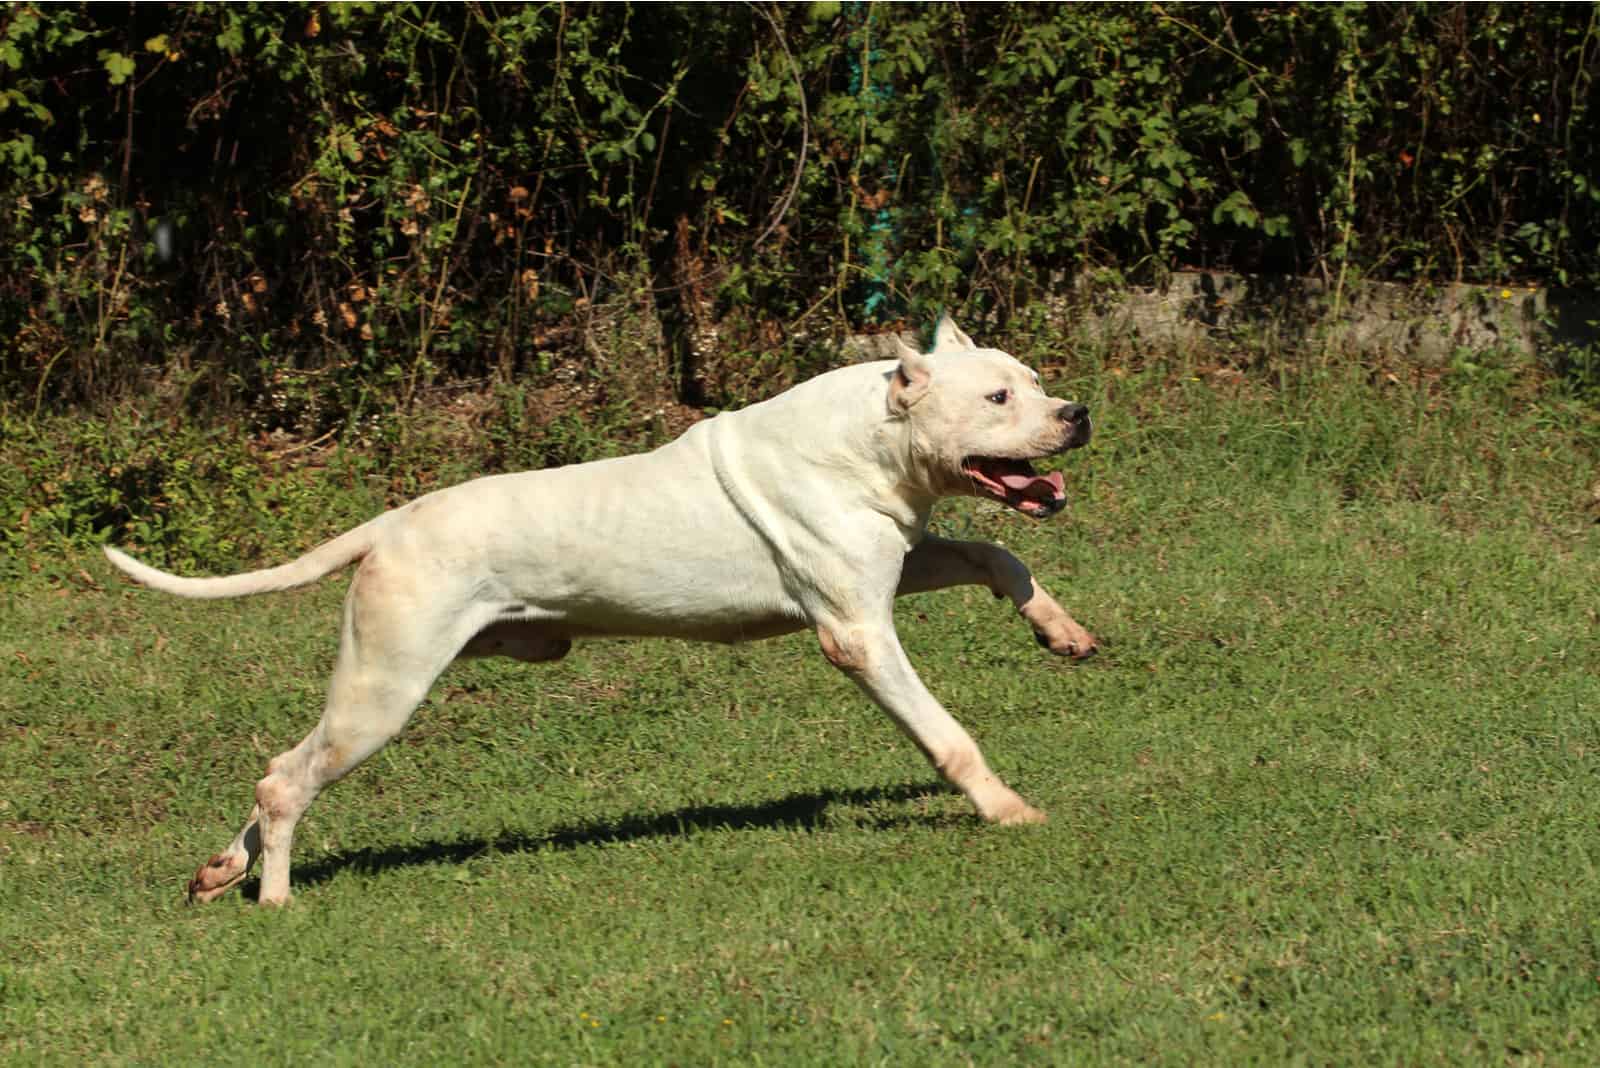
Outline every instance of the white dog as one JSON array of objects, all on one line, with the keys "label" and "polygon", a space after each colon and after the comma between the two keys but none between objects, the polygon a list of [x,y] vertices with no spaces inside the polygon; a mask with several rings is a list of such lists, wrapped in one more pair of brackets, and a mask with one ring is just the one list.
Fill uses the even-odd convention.
[{"label": "white dog", "polygon": [[815,628],[823,654],[894,718],[944,777],[966,794],[984,819],[1008,824],[1045,819],[990,770],[974,741],[925,688],[898,642],[891,609],[896,595],[965,584],[982,585],[1011,600],[1044,646],[1061,655],[1088,656],[1095,643],[1011,554],[992,544],[944,540],[924,533],[932,507],[941,496],[971,495],[1001,501],[1032,517],[1048,517],[1066,504],[1062,476],[1035,474],[1028,461],[1085,444],[1091,435],[1087,408],[1046,396],[1035,373],[1004,352],[980,348],[945,318],[927,355],[896,341],[898,359],[850,366],[821,375],[769,400],[698,423],[676,440],[650,453],[547,470],[492,476],[432,493],[355,528],[285,565],[229,577],[183,578],[158,571],[107,547],[109,559],[130,577],[157,590],[198,599],[242,596],[301,586],[360,560],[346,599],[338,656],[321,721],[297,746],[273,759],[255,789],[256,806],[234,841],[200,868],[188,886],[190,901],[209,901],[240,882],[260,854],[262,904],[288,901],[292,831],[314,798],[400,732],[441,671],[457,656],[501,655],[534,662],[560,659],[577,638],[608,636],[656,636],[732,642]]}]

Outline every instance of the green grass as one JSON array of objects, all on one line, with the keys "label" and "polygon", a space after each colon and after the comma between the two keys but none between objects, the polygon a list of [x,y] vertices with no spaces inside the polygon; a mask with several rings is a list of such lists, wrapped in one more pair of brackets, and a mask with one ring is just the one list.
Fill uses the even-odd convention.
[{"label": "green grass", "polygon": [[1585,507],[1597,470],[1593,416],[1557,400],[1481,396],[1467,383],[1420,391],[1338,374],[1223,392],[1195,382],[1100,374],[1072,384],[1099,413],[1098,444],[1065,462],[1076,505],[1049,525],[963,503],[940,513],[942,533],[1003,539],[1106,645],[1081,667],[1050,659],[1004,605],[973,589],[902,601],[901,636],[930,687],[972,731],[999,772],[1052,818],[1044,828],[985,828],[804,636],[732,649],[668,643],[593,642],[556,666],[469,663],[451,669],[403,736],[315,805],[298,834],[293,907],[258,911],[240,894],[198,910],[179,905],[184,879],[236,830],[265,761],[309,729],[319,709],[344,581],[252,602],[186,603],[126,588],[91,554],[19,567],[0,591],[0,1051],[8,1063],[549,1063],[554,1064],[1595,1063],[1600,1056],[1600,530]]}]

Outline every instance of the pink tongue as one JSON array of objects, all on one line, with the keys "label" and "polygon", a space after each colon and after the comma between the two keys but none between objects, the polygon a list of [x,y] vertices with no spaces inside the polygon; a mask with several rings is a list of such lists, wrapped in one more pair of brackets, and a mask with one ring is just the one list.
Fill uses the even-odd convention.
[{"label": "pink tongue", "polygon": [[1033,474],[1015,473],[1002,474],[999,479],[1000,483],[1009,489],[1030,498],[1054,499],[1065,496],[1064,481],[1062,473],[1053,471],[1043,476]]}]

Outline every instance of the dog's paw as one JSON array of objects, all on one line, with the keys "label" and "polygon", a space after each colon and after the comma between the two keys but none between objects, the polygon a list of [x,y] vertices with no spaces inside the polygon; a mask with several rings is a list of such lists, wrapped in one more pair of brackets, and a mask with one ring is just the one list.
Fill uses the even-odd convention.
[{"label": "dog's paw", "polygon": [[1050,634],[1040,630],[1034,630],[1035,641],[1042,647],[1057,655],[1080,660],[1093,656],[1098,650],[1098,645],[1094,637],[1080,626],[1074,623],[1068,628],[1056,628],[1056,633]]},{"label": "dog's paw", "polygon": [[224,853],[215,855],[197,870],[186,889],[186,900],[191,905],[209,902],[220,896],[240,883],[245,877],[248,867],[248,857]]},{"label": "dog's paw", "polygon": [[980,810],[982,817],[988,822],[1004,826],[1009,826],[1044,823],[1047,818],[1044,812],[1029,805],[1020,795],[1001,785],[995,795],[988,798]]},{"label": "dog's paw", "polygon": [[999,817],[996,822],[1003,826],[1014,826],[1046,823],[1048,818],[1045,812],[1022,802],[1017,808]]},{"label": "dog's paw", "polygon": [[1082,659],[1092,656],[1098,648],[1095,638],[1045,592],[1037,591],[1034,597],[1019,610],[1031,627],[1038,644],[1056,655]]}]

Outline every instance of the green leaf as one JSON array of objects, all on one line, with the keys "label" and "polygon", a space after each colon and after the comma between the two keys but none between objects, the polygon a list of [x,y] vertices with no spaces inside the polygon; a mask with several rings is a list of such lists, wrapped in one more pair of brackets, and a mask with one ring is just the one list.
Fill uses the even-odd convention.
[{"label": "green leaf", "polygon": [[232,55],[237,55],[243,50],[245,42],[242,21],[236,18],[230,18],[223,32],[217,35],[216,39],[217,45]]},{"label": "green leaf", "polygon": [[1242,190],[1236,190],[1214,207],[1212,214],[1212,223],[1220,223],[1225,218],[1239,226],[1252,226],[1257,222],[1259,214],[1251,203],[1247,194]]},{"label": "green leaf", "polygon": [[132,56],[108,50],[102,50],[97,54],[109,76],[112,85],[120,85],[133,75],[136,65]]}]

